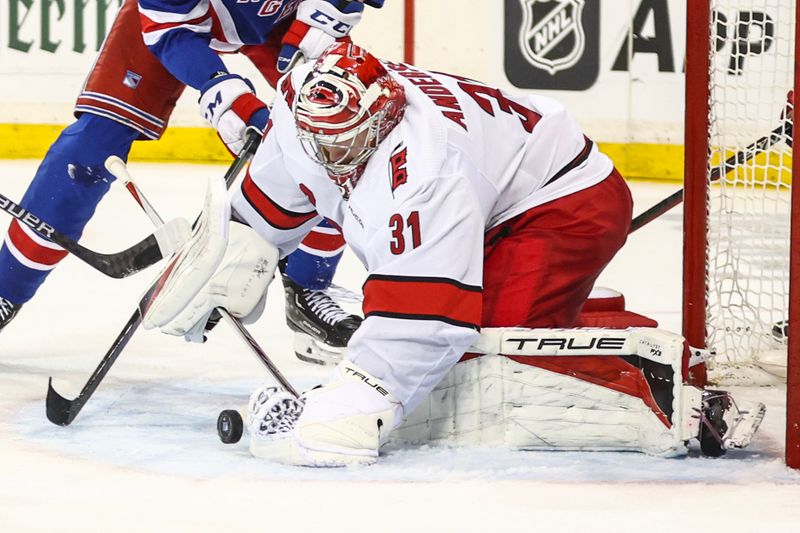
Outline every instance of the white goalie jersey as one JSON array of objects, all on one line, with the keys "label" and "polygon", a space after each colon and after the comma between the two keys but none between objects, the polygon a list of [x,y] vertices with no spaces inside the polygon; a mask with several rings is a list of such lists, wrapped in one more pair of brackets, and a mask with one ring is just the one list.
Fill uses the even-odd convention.
[{"label": "white goalie jersey", "polygon": [[291,107],[302,83],[313,65],[301,66],[282,79],[262,146],[232,200],[234,211],[285,256],[296,248],[301,240],[323,217],[341,228],[348,244],[369,271],[364,288],[364,322],[350,341],[346,357],[386,383],[407,413],[421,402],[478,337],[481,320],[484,236],[485,231],[534,207],[595,185],[609,176],[613,167],[560,103],[544,97],[511,98],[500,91],[468,79],[426,71],[409,65],[384,63],[392,76],[404,87],[408,103],[404,118],[372,154],[350,199],[344,199],[324,168],[308,158],[299,140]]}]

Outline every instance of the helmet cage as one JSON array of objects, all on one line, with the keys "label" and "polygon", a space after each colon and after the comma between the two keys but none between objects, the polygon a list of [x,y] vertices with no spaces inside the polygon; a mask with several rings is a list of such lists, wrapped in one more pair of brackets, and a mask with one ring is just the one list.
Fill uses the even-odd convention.
[{"label": "helmet cage", "polygon": [[381,141],[381,125],[383,121],[384,111],[380,110],[358,126],[348,131],[335,134],[316,133],[303,129],[299,129],[298,136],[305,152],[313,160],[320,164],[333,176],[348,174],[364,164],[377,149]]}]

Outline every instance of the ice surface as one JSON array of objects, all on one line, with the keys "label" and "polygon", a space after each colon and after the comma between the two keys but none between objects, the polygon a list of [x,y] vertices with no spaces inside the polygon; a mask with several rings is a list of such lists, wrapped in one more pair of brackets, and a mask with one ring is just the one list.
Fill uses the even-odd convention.
[{"label": "ice surface", "polygon": [[[214,426],[220,409],[244,406],[251,391],[269,377],[223,322],[203,346],[148,331],[138,332],[87,406],[70,428],[54,427],[44,417],[44,398],[49,375],[60,393],[73,398],[126,321],[158,268],[124,280],[109,280],[73,258],[67,258],[0,339],[0,531],[296,531],[369,530],[392,531],[670,531],[702,529],[728,531],[796,531],[800,522],[800,475],[783,466],[784,388],[736,389],[737,399],[767,403],[767,416],[751,447],[720,458],[659,459],[632,453],[519,452],[505,449],[443,447],[389,448],[376,466],[358,469],[321,470],[278,466],[250,457],[244,445],[221,445]],[[678,209],[635,234],[599,282],[623,291],[630,309],[655,317],[665,329],[680,330],[680,219]],[[192,219],[202,204],[206,176],[224,172],[224,166],[131,164],[132,176],[165,218],[180,215]],[[81,242],[100,251],[118,251],[152,231],[148,221],[121,187],[113,187]],[[291,354],[291,335],[283,320],[283,292],[277,284],[271,289],[264,318],[250,330],[289,378],[301,389],[325,379],[326,369],[297,362]],[[0,191],[18,200],[35,169],[35,162],[0,162]],[[676,185],[635,183],[633,187],[639,212],[669,194]],[[360,265],[347,254],[335,282],[357,290],[365,275]]]}]

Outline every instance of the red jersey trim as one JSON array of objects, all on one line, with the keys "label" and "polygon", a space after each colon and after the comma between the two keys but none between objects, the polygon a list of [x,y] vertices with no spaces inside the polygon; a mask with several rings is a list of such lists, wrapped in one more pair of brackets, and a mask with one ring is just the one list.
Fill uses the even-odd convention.
[{"label": "red jersey trim", "polygon": [[268,224],[280,230],[289,230],[297,228],[317,216],[316,211],[305,213],[300,213],[287,210],[277,204],[255,185],[249,173],[248,172],[242,184],[242,188],[243,196],[248,202],[262,217]]},{"label": "red jersey trim", "polygon": [[149,33],[162,30],[167,30],[183,26],[198,25],[208,19],[210,15],[208,11],[205,14],[194,19],[190,19],[173,22],[159,23],[140,13],[140,21],[142,33]]},{"label": "red jersey trim", "polygon": [[345,242],[344,237],[340,234],[328,234],[319,232],[312,230],[303,240],[301,244],[313,249],[317,250],[330,252],[339,250],[345,246]]},{"label": "red jersey trim", "polygon": [[364,298],[363,311],[365,317],[374,316],[420,320],[436,320],[458,326],[479,330],[482,310],[482,288],[468,285],[447,278],[370,275],[363,286]]}]

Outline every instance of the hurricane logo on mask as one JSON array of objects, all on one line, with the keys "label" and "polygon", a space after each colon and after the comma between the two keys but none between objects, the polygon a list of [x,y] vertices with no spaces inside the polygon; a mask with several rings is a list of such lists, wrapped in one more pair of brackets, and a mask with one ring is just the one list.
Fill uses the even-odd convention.
[{"label": "hurricane logo on mask", "polygon": [[406,103],[402,86],[391,77],[378,59],[359,47],[346,43],[335,43],[320,56],[299,91],[299,96],[293,110],[299,138],[303,148],[310,158],[324,167],[344,197],[348,198],[370,158],[381,142],[402,119]]},{"label": "hurricane logo on mask", "polygon": [[519,44],[523,55],[530,64],[553,75],[560,71],[566,70],[576,65],[583,55],[586,43],[585,35],[581,20],[585,0],[520,0],[522,5],[523,19],[519,35]]},{"label": "hurricane logo on mask", "polygon": [[313,88],[309,93],[309,100],[318,105],[332,107],[343,101],[344,97],[342,91],[327,83],[321,83]]}]

